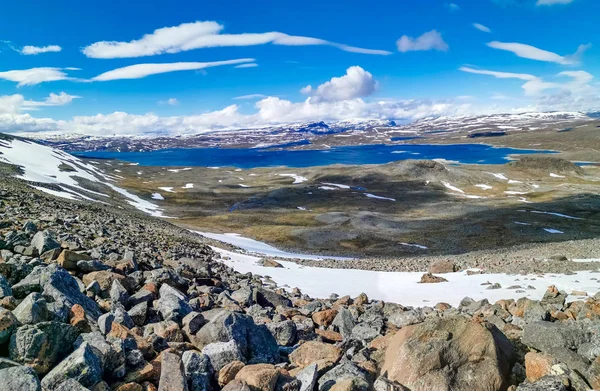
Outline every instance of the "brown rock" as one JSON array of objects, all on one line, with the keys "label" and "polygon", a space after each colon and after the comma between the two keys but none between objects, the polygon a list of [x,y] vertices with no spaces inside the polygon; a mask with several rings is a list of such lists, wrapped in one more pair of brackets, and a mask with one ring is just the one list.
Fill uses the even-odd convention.
[{"label": "brown rock", "polygon": [[534,382],[543,377],[550,374],[552,365],[553,365],[553,360],[551,356],[545,354],[533,352],[530,352],[525,355],[525,360],[526,376],[529,381]]},{"label": "brown rock", "polygon": [[7,296],[1,299],[0,300],[0,307],[4,308],[8,310],[13,310],[17,307],[17,303],[16,299],[12,296]]},{"label": "brown rock", "polygon": [[143,387],[139,384],[137,383],[131,382],[122,385],[115,389],[115,391],[143,391]]},{"label": "brown rock", "polygon": [[152,325],[154,333],[168,342],[184,342],[184,337],[182,332],[179,326],[176,322],[172,321],[164,321]]},{"label": "brown rock", "polygon": [[395,334],[396,333],[388,333],[388,334],[381,336],[379,336],[372,340],[368,345],[369,349],[380,350],[385,349]]},{"label": "brown rock", "polygon": [[447,390],[460,391],[484,390],[491,391],[498,391],[507,386],[510,369],[514,360],[512,346],[505,336],[493,324],[474,322],[462,316],[441,318],[431,318],[420,324],[401,328],[389,342],[380,374],[387,374],[387,379],[400,383],[413,391]]},{"label": "brown rock", "polygon": [[440,261],[434,263],[429,266],[428,271],[429,273],[436,274],[452,273],[457,271],[459,269],[458,268],[453,262],[449,261]]},{"label": "brown rock", "polygon": [[339,342],[343,341],[343,336],[339,333],[329,330],[327,330],[315,329],[315,333],[320,336],[325,340],[331,342]]},{"label": "brown rock", "polygon": [[73,251],[67,250],[63,250],[60,254],[56,259],[58,265],[68,270],[77,270],[77,262],[81,260],[89,260],[92,258],[88,254],[82,253],[78,253]]},{"label": "brown rock", "polygon": [[242,361],[233,361],[226,365],[219,371],[218,376],[218,384],[222,387],[234,380],[237,374],[245,365]]},{"label": "brown rock", "polygon": [[152,383],[148,382],[144,382],[142,386],[143,386],[143,391],[158,391],[156,386]]},{"label": "brown rock", "polygon": [[261,266],[265,267],[278,268],[283,268],[283,266],[281,264],[274,260],[268,259],[262,259],[258,262]]},{"label": "brown rock", "polygon": [[368,296],[364,293],[360,293],[358,297],[354,299],[354,304],[360,306],[368,304],[369,302]]},{"label": "brown rock", "polygon": [[155,373],[154,370],[154,366],[150,363],[146,363],[138,369],[128,372],[123,380],[127,383],[128,382],[133,382],[140,383],[145,381],[154,377]]},{"label": "brown rock", "polygon": [[421,278],[420,283],[436,283],[447,282],[447,280],[446,279],[442,277],[436,276],[430,273],[425,273]]},{"label": "brown rock", "polygon": [[235,377],[235,379],[246,383],[252,391],[273,391],[277,382],[280,373],[274,365],[268,364],[256,364],[254,365],[249,365],[245,366],[239,371]]},{"label": "brown rock", "polygon": [[328,389],[331,391],[358,391],[360,388],[355,387],[355,383],[353,379],[346,379],[335,383],[332,387]]},{"label": "brown rock", "polygon": [[343,306],[347,306],[351,304],[352,304],[352,300],[349,295],[346,295],[336,300],[333,304],[334,307]]},{"label": "brown rock", "polygon": [[89,286],[93,281],[97,281],[100,287],[103,292],[107,292],[109,291],[114,280],[119,280],[126,289],[130,285],[128,280],[125,276],[106,270],[101,271],[97,271],[89,273],[84,275],[82,279],[85,286]]},{"label": "brown rock", "polygon": [[317,324],[321,326],[327,327],[332,324],[332,323],[336,316],[338,312],[337,310],[333,309],[328,309],[326,310],[320,311],[313,313],[312,318],[313,321]]},{"label": "brown rock", "polygon": [[82,333],[87,333],[91,332],[91,328],[87,320],[84,308],[78,304],[74,304],[70,311],[69,318],[70,324],[75,327],[79,329]]},{"label": "brown rock", "polygon": [[303,344],[289,355],[290,361],[297,366],[303,368],[313,363],[318,363],[319,368],[324,367],[329,363],[336,363],[340,358],[342,353],[341,349],[333,345],[315,341],[310,341]]},{"label": "brown rock", "polygon": [[0,309],[0,346],[9,339],[12,333],[18,325],[18,321],[11,311],[1,308]]},{"label": "brown rock", "polygon": [[436,304],[434,308],[435,309],[441,312],[443,312],[449,310],[451,307],[451,305],[447,303],[441,302],[437,304]]}]

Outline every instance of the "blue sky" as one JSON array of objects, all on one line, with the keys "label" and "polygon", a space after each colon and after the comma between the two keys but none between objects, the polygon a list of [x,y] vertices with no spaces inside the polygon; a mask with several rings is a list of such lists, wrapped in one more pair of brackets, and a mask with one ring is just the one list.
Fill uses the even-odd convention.
[{"label": "blue sky", "polygon": [[[597,80],[600,63],[595,38],[600,36],[600,28],[594,16],[600,14],[600,3],[594,0],[484,0],[356,1],[305,1],[301,3],[274,1],[109,1],[97,2],[63,1],[44,2],[25,0],[6,4],[0,21],[0,131],[50,131],[98,134],[171,132],[178,133],[323,119],[372,118],[416,119],[431,115],[454,115],[509,111],[597,109]],[[169,67],[189,69],[166,72]],[[235,99],[253,94],[253,99]]]}]

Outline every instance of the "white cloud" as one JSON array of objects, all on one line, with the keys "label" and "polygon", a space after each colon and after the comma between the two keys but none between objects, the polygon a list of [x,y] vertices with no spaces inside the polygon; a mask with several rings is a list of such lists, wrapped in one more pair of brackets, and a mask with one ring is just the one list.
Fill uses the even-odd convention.
[{"label": "white cloud", "polygon": [[552,82],[546,81],[539,77],[529,74],[512,73],[473,69],[469,67],[462,67],[458,69],[464,72],[491,76],[502,79],[517,79],[527,81],[521,86],[527,96],[535,96],[547,90],[557,89],[560,90],[566,90],[577,93],[584,93],[588,94],[593,92],[593,88],[589,83],[593,80],[593,76],[587,72],[583,71],[565,71],[555,75],[558,77],[569,77],[571,80],[567,82]]},{"label": "white cloud", "polygon": [[446,3],[446,7],[451,11],[458,11],[460,10],[460,6],[458,4],[454,3]]},{"label": "white cloud", "polygon": [[258,67],[258,64],[256,63],[248,63],[244,64],[241,64],[234,67],[235,68],[249,68]]},{"label": "white cloud", "polygon": [[17,94],[5,96],[0,96],[0,114],[14,114],[22,112],[22,111],[37,110],[41,107],[60,106],[66,105],[70,103],[75,99],[81,98],[80,96],[70,95],[64,92],[58,94],[52,93],[42,101],[26,100],[23,95]]},{"label": "white cloud", "polygon": [[266,98],[267,96],[263,94],[247,94],[249,95],[244,95],[235,97],[232,99],[239,100],[252,100]]},{"label": "white cloud", "polygon": [[371,73],[358,66],[353,66],[348,68],[345,75],[340,77],[334,77],[330,80],[320,85],[314,90],[310,84],[301,90],[302,93],[311,95],[315,102],[326,101],[330,102],[348,100],[368,96],[374,93],[378,83],[374,79]]},{"label": "white cloud", "polygon": [[127,58],[149,56],[167,53],[175,53],[203,48],[220,47],[250,46],[268,44],[291,46],[305,46],[312,45],[331,46],[349,52],[379,55],[392,54],[388,51],[367,49],[345,45],[316,38],[297,36],[293,36],[278,32],[231,34],[223,34],[224,26],[214,21],[198,21],[191,23],[184,23],[177,26],[160,28],[149,34],[145,35],[139,39],[127,42],[107,41],[100,41],[83,48],[82,52],[87,56],[93,58]]},{"label": "white cloud", "polygon": [[179,101],[175,98],[170,98],[166,100],[162,100],[158,102],[158,104],[163,105],[168,105],[175,106],[179,104]]},{"label": "white cloud", "polygon": [[565,4],[569,4],[573,2],[575,0],[537,0],[537,1],[536,5],[540,6],[541,5],[546,5]]},{"label": "white cloud", "polygon": [[577,51],[574,55],[564,56],[529,45],[518,43],[508,43],[493,41],[486,44],[491,48],[508,51],[513,53],[519,57],[538,61],[551,62],[563,65],[569,65],[576,64],[581,56],[591,45],[580,45]]},{"label": "white cloud", "polygon": [[43,53],[55,52],[59,52],[63,49],[60,46],[56,45],[51,45],[42,47],[32,46],[31,46],[27,45],[29,46],[24,46],[20,51],[21,54],[26,55],[35,55]]},{"label": "white cloud", "polygon": [[72,95],[68,94],[64,92],[60,92],[59,94],[51,93],[49,95],[44,101],[39,101],[27,100],[23,102],[23,109],[34,109],[39,107],[52,106],[61,106],[69,104],[75,99],[81,98],[80,96]]},{"label": "white cloud", "polygon": [[45,82],[64,80],[71,80],[75,79],[70,77],[63,71],[68,70],[78,70],[78,68],[65,68],[43,67],[38,68],[34,68],[23,70],[13,70],[0,72],[0,79],[17,82],[17,87],[34,85]]},{"label": "white cloud", "polygon": [[166,63],[157,63],[137,64],[112,70],[101,74],[91,79],[93,81],[105,81],[127,79],[138,79],[157,74],[179,71],[192,70],[199,70],[211,67],[253,62],[255,60],[251,58],[211,62],[188,62]]},{"label": "white cloud", "polygon": [[490,33],[491,33],[491,29],[488,27],[484,25],[477,23],[473,23],[473,26],[477,29],[483,32]]},{"label": "white cloud", "polygon": [[436,30],[432,30],[416,38],[404,35],[396,42],[398,50],[401,52],[416,51],[426,51],[430,50],[447,51],[449,48],[448,44],[444,41],[441,34]]}]

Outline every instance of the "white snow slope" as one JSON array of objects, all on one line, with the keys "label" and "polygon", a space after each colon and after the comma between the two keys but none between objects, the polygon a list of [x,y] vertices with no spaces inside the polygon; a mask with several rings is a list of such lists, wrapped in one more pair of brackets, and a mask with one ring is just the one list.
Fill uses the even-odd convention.
[{"label": "white snow slope", "polygon": [[[128,203],[138,209],[153,216],[164,217],[159,206],[143,199],[115,185],[116,178],[103,173],[93,165],[85,162],[65,152],[47,146],[24,140],[16,139],[8,140],[0,139],[0,162],[6,163],[18,166],[23,170],[23,174],[16,176],[30,182],[52,184],[58,187],[60,191],[48,189],[39,185],[31,186],[37,189],[59,197],[70,199],[83,199],[98,202],[102,202],[88,196],[93,195],[109,199],[110,195],[90,190],[81,186],[77,178],[81,178],[104,185],[123,196]],[[68,165],[71,169],[61,171],[60,166],[64,164]]]}]

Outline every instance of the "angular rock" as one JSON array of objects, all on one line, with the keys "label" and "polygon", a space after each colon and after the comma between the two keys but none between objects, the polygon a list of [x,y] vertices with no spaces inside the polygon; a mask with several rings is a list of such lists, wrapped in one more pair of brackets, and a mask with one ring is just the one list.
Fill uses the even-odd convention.
[{"label": "angular rock", "polygon": [[526,325],[523,330],[523,335],[522,340],[523,344],[541,351],[550,353],[557,348],[567,348],[573,350],[577,350],[587,339],[584,331],[578,327],[555,322],[538,321]]},{"label": "angular rock", "polygon": [[187,382],[184,374],[182,361],[178,355],[167,351],[162,353],[161,370],[160,380],[159,384],[158,391],[188,391]]},{"label": "angular rock", "polygon": [[235,341],[232,340],[228,342],[217,342],[206,345],[202,350],[202,354],[208,356],[215,372],[219,372],[224,367],[228,364],[234,361],[241,361],[245,360],[238,347]]},{"label": "angular rock", "polygon": [[42,254],[47,251],[52,250],[56,248],[60,248],[60,244],[56,241],[53,233],[47,230],[38,232],[34,235],[32,239],[31,244],[38,252],[38,254]]},{"label": "angular rock", "polygon": [[11,285],[7,279],[1,274],[0,275],[0,299],[4,298],[5,297],[12,296],[13,294],[12,290]]},{"label": "angular rock", "polygon": [[[364,370],[352,362],[346,361],[338,365],[321,376],[318,381],[320,391],[326,391],[338,389],[340,390],[363,391],[367,391],[369,388],[368,373]],[[342,383],[345,383],[345,387],[339,388]]]},{"label": "angular rock", "polygon": [[339,308],[338,313],[334,319],[332,324],[336,327],[339,332],[344,338],[347,338],[351,335],[352,331],[355,326],[355,322],[351,312],[345,308]]},{"label": "angular rock", "polygon": [[320,311],[313,313],[312,318],[312,319],[316,324],[320,326],[327,327],[332,324],[333,320],[334,320],[338,313],[338,311],[334,309],[329,309],[321,311]]},{"label": "angular rock", "polygon": [[111,288],[109,293],[111,301],[114,303],[118,303],[124,306],[126,305],[129,299],[129,295],[127,291],[119,280],[115,279],[112,283]]},{"label": "angular rock", "polygon": [[436,276],[431,273],[427,273],[423,274],[420,280],[420,283],[439,283],[445,282],[449,281],[442,277]]},{"label": "angular rock", "polygon": [[234,380],[237,373],[246,365],[240,361],[233,361],[223,367],[218,373],[218,384],[222,387]]},{"label": "angular rock", "polygon": [[299,391],[312,391],[316,383],[318,376],[318,369],[317,364],[312,364],[307,366],[297,373],[296,378],[300,381],[301,385]]},{"label": "angular rock", "polygon": [[428,272],[434,274],[438,274],[451,273],[455,272],[459,269],[458,268],[453,262],[449,261],[439,261],[430,265],[428,269]]},{"label": "angular rock", "polygon": [[49,316],[46,301],[41,294],[35,292],[28,295],[12,312],[21,324],[34,324],[48,320]]},{"label": "angular rock", "polygon": [[271,364],[256,364],[252,365],[247,365],[240,369],[235,378],[237,380],[243,381],[245,383],[254,391],[273,391],[279,377],[279,371]]},{"label": "angular rock", "polygon": [[111,343],[107,342],[101,332],[93,332],[91,333],[81,334],[73,344],[75,350],[85,343],[87,343],[96,349],[102,362],[102,366],[107,373],[113,374],[118,378],[123,377],[125,373],[125,350],[123,344],[115,341]]},{"label": "angular rock", "polygon": [[290,361],[298,367],[303,368],[315,363],[319,364],[322,363],[335,363],[340,359],[342,352],[340,348],[333,345],[315,341],[307,341],[289,355]]},{"label": "angular rock", "polygon": [[18,321],[16,317],[10,311],[0,307],[0,345],[2,345],[9,340],[13,332],[18,326]]},{"label": "angular rock", "polygon": [[42,380],[42,385],[44,389],[55,390],[67,379],[74,379],[83,386],[89,388],[100,382],[103,375],[102,363],[97,350],[87,343],[83,343],[79,348],[72,353],[49,372]]},{"label": "angular rock", "polygon": [[297,329],[295,322],[288,320],[278,322],[271,322],[266,325],[269,330],[277,342],[278,345],[283,346],[289,346],[293,344],[296,339]]},{"label": "angular rock", "polygon": [[45,374],[52,368],[65,356],[71,351],[72,345],[79,335],[79,331],[74,327],[68,324],[52,321],[50,322],[43,322],[32,325],[25,325],[18,328],[12,335],[9,346],[9,354],[11,359],[22,364],[30,366],[39,374]]},{"label": "angular rock", "polygon": [[59,255],[56,260],[57,264],[62,267],[68,270],[77,270],[77,261],[84,261],[82,260],[88,261],[92,259],[88,254],[82,253],[78,253],[73,251],[67,250],[63,250]]},{"label": "angular rock", "polygon": [[141,302],[130,309],[127,313],[135,325],[142,326],[145,322],[147,317],[148,309],[148,302]]},{"label": "angular rock", "polygon": [[523,383],[519,385],[516,389],[516,391],[567,391],[567,388],[564,384],[562,380],[559,376],[547,376],[534,383]]},{"label": "angular rock", "polygon": [[212,369],[209,357],[198,352],[194,351],[187,351],[182,354],[182,359],[185,376],[186,377],[189,391],[207,391],[211,389],[210,382],[212,375]]},{"label": "angular rock", "polygon": [[83,386],[77,381],[73,379],[67,379],[67,380],[58,386],[55,390],[56,391],[88,391],[89,389]]},{"label": "angular rock", "polygon": [[41,385],[37,375],[32,368],[23,366],[17,366],[8,368],[0,369],[0,391],[41,391]]},{"label": "angular rock", "polygon": [[[160,298],[157,303],[159,312],[164,320],[173,320],[180,323],[184,317],[192,311],[192,309],[187,302],[187,298],[179,292],[165,284],[161,288],[161,293]],[[163,289],[167,287],[170,289]]]},{"label": "angular rock", "polygon": [[460,316],[444,318],[431,318],[421,324],[402,328],[389,342],[381,372],[391,381],[395,381],[407,387],[412,391],[422,391],[438,389],[458,391],[478,389],[499,390],[506,384],[514,357],[512,346],[505,336],[493,325],[479,323]]}]

